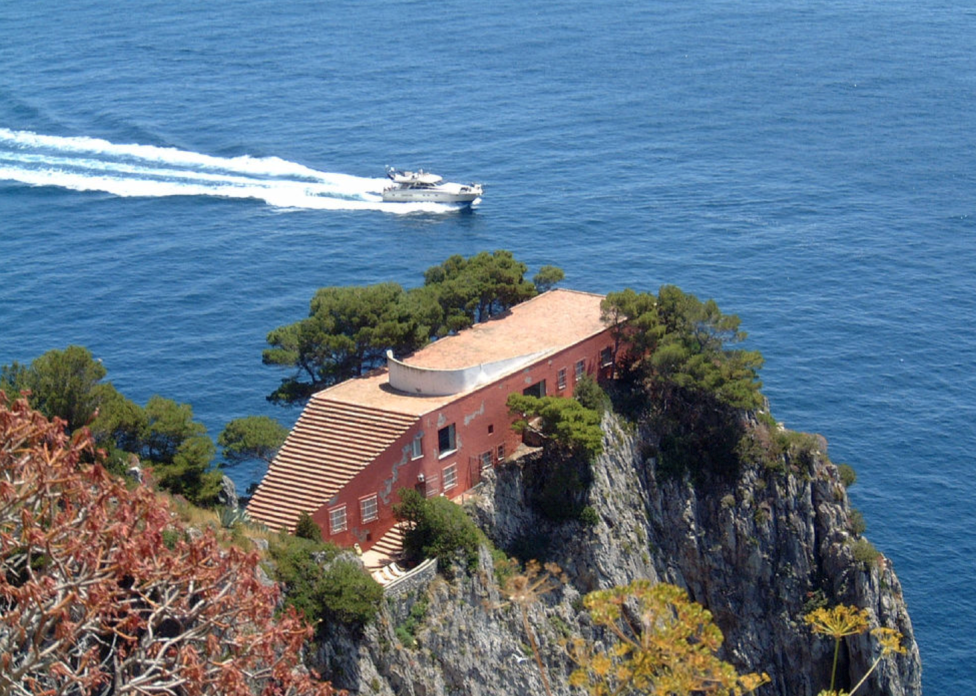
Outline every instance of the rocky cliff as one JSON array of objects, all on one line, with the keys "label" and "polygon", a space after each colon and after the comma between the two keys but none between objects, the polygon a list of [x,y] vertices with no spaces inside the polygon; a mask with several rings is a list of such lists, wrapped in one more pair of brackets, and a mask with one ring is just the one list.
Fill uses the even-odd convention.
[{"label": "rocky cliff", "polygon": [[[828,684],[833,642],[812,635],[800,618],[815,605],[845,603],[867,608],[874,624],[896,628],[905,636],[907,655],[884,661],[861,692],[905,696],[921,694],[919,655],[898,579],[886,558],[855,558],[850,509],[845,489],[823,446],[801,467],[745,466],[734,479],[699,477],[695,483],[659,475],[642,436],[612,417],[604,418],[605,450],[595,463],[587,500],[594,511],[586,524],[576,521],[554,523],[534,511],[528,473],[536,463],[530,456],[492,472],[466,506],[491,539],[503,550],[537,551],[564,568],[568,582],[530,608],[530,617],[554,694],[576,693],[565,680],[572,667],[558,641],[572,634],[598,637],[580,603],[585,593],[642,578],[677,584],[712,612],[726,639],[722,656],[744,671],[766,671],[773,681],[758,693],[812,696]],[[336,684],[362,694],[542,694],[544,690],[519,613],[507,605],[494,580],[491,555],[483,549],[477,573],[462,574],[451,582],[438,578],[425,588],[387,603],[378,622],[355,635],[335,627],[318,652],[318,665]],[[844,642],[841,686],[855,683],[871,666],[876,647],[867,635]]]}]

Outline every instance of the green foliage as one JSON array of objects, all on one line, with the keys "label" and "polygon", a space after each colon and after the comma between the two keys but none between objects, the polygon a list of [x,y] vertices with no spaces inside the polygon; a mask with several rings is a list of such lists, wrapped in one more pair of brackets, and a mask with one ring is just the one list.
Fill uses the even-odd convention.
[{"label": "green foliage", "polygon": [[67,431],[71,432],[91,422],[106,391],[115,389],[109,384],[100,382],[108,372],[100,362],[95,360],[87,349],[79,346],[70,346],[63,351],[50,350],[33,361],[29,367],[15,363],[0,370],[0,389],[12,399],[18,398],[21,391],[30,390],[29,404],[49,418],[60,418],[65,421]]},{"label": "green foliage", "polygon": [[849,514],[849,524],[851,532],[856,536],[861,536],[866,530],[866,522],[863,515],[859,510],[852,508]]},{"label": "green foliage", "polygon": [[[441,335],[447,330],[455,331],[473,323],[483,321],[537,294],[536,286],[523,278],[528,266],[514,259],[512,252],[499,250],[491,253],[483,251],[467,259],[459,255],[454,255],[441,264],[430,268],[424,273],[425,287],[434,288],[444,310],[445,324],[436,334]],[[542,275],[546,278],[554,278],[559,269],[550,266]]]},{"label": "green foliage", "polygon": [[403,488],[399,490],[400,502],[394,505],[393,512],[398,520],[408,524],[404,536],[404,553],[412,562],[419,562],[427,558],[438,558],[440,570],[449,575],[454,564],[460,562],[470,570],[477,566],[479,546],[484,542],[483,535],[471,519],[460,506],[443,497],[426,498],[416,490]]},{"label": "green foliage", "polygon": [[838,473],[842,483],[847,489],[856,483],[857,477],[855,470],[849,465],[845,463],[837,464]]},{"label": "green foliage", "polygon": [[322,538],[321,529],[313,520],[310,514],[306,512],[302,512],[297,522],[295,532],[295,536],[300,538],[307,539],[314,542],[321,542]]},{"label": "green foliage", "polygon": [[244,509],[225,507],[219,510],[219,520],[222,528],[233,530],[249,522],[249,517]]},{"label": "green foliage", "polygon": [[492,558],[495,578],[498,585],[503,586],[508,579],[520,571],[518,560],[510,557],[502,550],[490,545],[490,551]]},{"label": "green foliage", "polygon": [[285,603],[302,612],[310,621],[329,621],[355,625],[364,625],[375,618],[382,600],[382,589],[360,565],[351,559],[337,558],[338,550],[335,546],[283,534],[269,545],[269,553],[274,562],[273,571],[275,578],[285,586]]},{"label": "green foliage", "polygon": [[525,419],[541,418],[541,431],[557,448],[591,459],[602,452],[602,431],[600,427],[600,413],[585,406],[577,400],[558,397],[536,397],[513,393],[508,398],[506,403],[511,413],[520,415]]},{"label": "green foliage", "polygon": [[193,421],[192,408],[187,404],[179,404],[174,401],[153,395],[145,407],[145,419],[140,422],[141,432],[132,435],[139,448],[136,453],[150,464],[157,482],[161,487],[175,494],[182,495],[195,504],[207,507],[216,503],[222,477],[221,471],[210,469],[210,462],[214,459],[215,448],[203,425]]},{"label": "green foliage", "polygon": [[217,438],[218,445],[223,448],[223,454],[228,463],[233,464],[255,460],[270,463],[288,435],[288,430],[277,421],[267,416],[252,416],[231,420]]},{"label": "green foliage", "polygon": [[599,515],[592,506],[584,506],[580,512],[578,517],[580,522],[587,526],[596,526],[600,520]]},{"label": "green foliage", "polygon": [[173,493],[182,495],[199,505],[214,505],[223,475],[210,467],[216,450],[203,425],[193,421],[192,407],[154,395],[143,409],[120,394],[111,383],[102,381],[108,372],[84,347],[70,346],[63,351],[51,350],[36,359],[27,367],[16,364],[0,368],[0,389],[7,392],[29,389],[32,393],[29,402],[46,416],[64,419],[69,433],[87,424],[99,447],[107,452],[106,466],[115,473],[123,472],[130,455],[135,455],[152,467],[157,485]]},{"label": "green foliage", "polygon": [[542,293],[551,289],[565,278],[563,270],[557,267],[549,265],[544,265],[532,279],[537,292]]},{"label": "green foliage", "polygon": [[704,471],[732,472],[737,465],[743,428],[738,411],[759,409],[763,402],[758,375],[763,359],[758,352],[729,348],[745,339],[746,334],[740,330],[738,316],[722,314],[713,299],[703,302],[673,286],[665,285],[659,291],[658,296],[626,290],[609,294],[602,304],[603,317],[617,341],[626,347],[619,368],[635,391],[643,394],[643,409],[651,418],[654,429],[660,434],[661,471],[678,476],[690,471],[695,476]]},{"label": "green foliage", "polygon": [[872,543],[865,538],[862,537],[851,543],[851,548],[855,561],[861,564],[864,568],[869,570],[875,567],[878,561],[879,553]]},{"label": "green foliage", "polygon": [[[397,354],[409,353],[426,344],[431,338],[443,336],[484,320],[537,294],[536,286],[524,279],[527,267],[505,250],[491,253],[483,252],[469,258],[456,255],[424,272],[424,286],[407,291],[395,283],[320,289],[312,299],[308,318],[272,330],[266,338],[270,347],[263,352],[263,363],[295,369],[268,398],[277,403],[286,404],[303,402],[318,390],[382,365],[388,349]],[[544,267],[543,279],[553,283],[559,269]]]},{"label": "green foliage", "polygon": [[381,364],[387,350],[409,352],[424,344],[429,336],[429,327],[420,326],[405,302],[406,292],[396,283],[383,283],[369,286],[329,287],[320,289],[312,299],[308,318],[274,330],[266,337],[271,347],[263,352],[264,364],[295,367],[296,373],[285,380],[268,399],[280,403],[291,403],[304,400],[321,388],[363,373]]},{"label": "green foliage", "polygon": [[422,596],[411,606],[407,618],[395,628],[395,634],[403,646],[409,649],[415,649],[417,646],[416,635],[426,618],[429,608],[429,598],[426,596]]},{"label": "green foliage", "polygon": [[584,407],[602,414],[610,408],[610,400],[608,396],[594,379],[589,374],[584,374],[576,384],[574,388],[573,396]]}]

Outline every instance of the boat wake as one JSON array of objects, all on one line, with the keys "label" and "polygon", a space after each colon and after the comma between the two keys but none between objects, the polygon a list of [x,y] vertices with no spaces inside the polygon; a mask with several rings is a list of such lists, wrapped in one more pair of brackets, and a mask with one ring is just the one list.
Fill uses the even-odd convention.
[{"label": "boat wake", "polygon": [[275,157],[258,158],[247,156],[224,158],[170,148],[133,144],[117,144],[96,138],[51,136],[0,128],[0,180],[10,180],[37,186],[53,186],[79,191],[100,191],[123,197],[200,196],[261,200],[274,207],[287,209],[342,210],[377,210],[396,213],[441,212],[456,210],[456,206],[436,203],[392,203],[382,201],[381,191],[387,180],[324,172]]}]

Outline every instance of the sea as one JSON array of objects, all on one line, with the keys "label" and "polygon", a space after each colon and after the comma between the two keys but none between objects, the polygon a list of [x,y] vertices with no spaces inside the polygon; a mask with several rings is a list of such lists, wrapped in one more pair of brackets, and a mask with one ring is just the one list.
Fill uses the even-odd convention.
[{"label": "sea", "polygon": [[[290,426],[299,410],[271,405],[265,398],[287,373],[261,364],[268,331],[305,317],[318,287],[395,281],[413,288],[425,270],[452,255],[507,248],[534,273],[545,263],[565,269],[564,287],[597,292],[676,285],[740,317],[750,347],[766,357],[762,377],[773,414],[790,428],[826,436],[833,461],[850,463],[859,476],[850,496],[867,520],[867,537],[890,558],[902,583],[923,660],[926,694],[971,694],[976,680],[976,517],[973,501],[976,405],[976,6],[960,0],[705,0],[681,3],[653,0],[517,2],[297,0],[34,0],[0,5],[0,364],[27,363],[48,350],[83,344],[101,361],[117,389],[141,405],[155,393],[190,405],[213,437],[234,417],[269,414]],[[484,183],[484,199],[470,211],[448,206],[383,203],[384,166],[430,169],[453,181]],[[262,476],[261,466],[228,470],[241,490]]]}]

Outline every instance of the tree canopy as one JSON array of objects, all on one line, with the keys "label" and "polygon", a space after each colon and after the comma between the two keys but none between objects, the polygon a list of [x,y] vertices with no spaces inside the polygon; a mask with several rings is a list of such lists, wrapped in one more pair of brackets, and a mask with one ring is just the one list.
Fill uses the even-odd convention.
[{"label": "tree canopy", "polygon": [[252,460],[257,460],[270,464],[286,438],[289,431],[277,421],[267,416],[250,416],[230,421],[218,437],[218,445],[223,448],[223,454],[228,463],[235,464]]},{"label": "tree canopy", "polygon": [[736,315],[723,315],[714,300],[704,302],[674,286],[664,285],[656,297],[647,293],[637,293],[631,290],[608,294],[602,305],[604,319],[610,326],[618,340],[626,340],[630,351],[623,361],[638,370],[663,398],[673,396],[675,390],[710,394],[720,402],[733,408],[754,409],[762,405],[758,372],[762,365],[762,357],[757,351],[746,351],[728,347],[745,339],[747,335],[739,329],[740,321]]},{"label": "tree canopy", "polygon": [[568,453],[584,455],[586,459],[591,459],[602,452],[602,431],[600,425],[600,412],[585,406],[577,400],[555,396],[537,397],[514,393],[507,398],[507,405],[511,413],[521,417],[513,426],[518,430],[526,428],[528,420],[536,418],[540,419],[540,430],[554,445],[563,449]]},{"label": "tree canopy", "polygon": [[212,530],[190,536],[175,520],[166,502],[142,485],[132,488],[106,471],[93,439],[84,430],[69,438],[61,424],[51,422],[22,399],[12,405],[0,394],[0,696],[31,696],[51,693],[141,695],[182,693],[191,696],[268,694],[329,696],[332,687],[312,679],[300,664],[300,654],[312,630],[292,609],[278,614],[279,590],[260,581],[257,554],[219,547]]},{"label": "tree canopy", "polygon": [[543,266],[534,283],[524,279],[528,267],[514,258],[511,252],[500,250],[493,252],[482,252],[469,258],[457,254],[425,272],[423,286],[408,290],[395,283],[383,283],[365,286],[328,287],[318,290],[312,300],[308,318],[273,329],[266,338],[270,347],[263,352],[264,364],[294,369],[269,397],[270,401],[281,404],[304,403],[315,392],[349,378],[361,375],[383,364],[388,350],[400,355],[413,352],[431,340],[453,333],[485,320],[537,294],[537,286],[547,289],[562,279],[562,271],[554,266]]},{"label": "tree canopy", "polygon": [[623,353],[618,360],[621,369],[642,396],[634,400],[650,418],[659,436],[663,465],[675,473],[710,470],[732,472],[738,463],[737,447],[743,435],[740,411],[759,409],[764,404],[758,373],[763,361],[760,353],[731,347],[745,339],[738,316],[722,314],[714,300],[703,301],[672,286],[664,285],[656,296],[631,290],[608,294],[602,305],[603,316]]},{"label": "tree canopy", "polygon": [[68,434],[88,426],[97,445],[108,453],[107,466],[116,471],[124,470],[131,455],[137,456],[143,464],[152,467],[159,485],[198,504],[208,504],[215,501],[221,478],[220,472],[210,468],[215,449],[202,424],[194,421],[192,407],[158,396],[151,397],[144,409],[120,394],[110,382],[106,382],[107,369],[84,347],[70,346],[64,350],[49,350],[26,367],[17,363],[0,368],[0,390],[13,400],[29,389],[28,403],[49,419],[61,419]]}]

